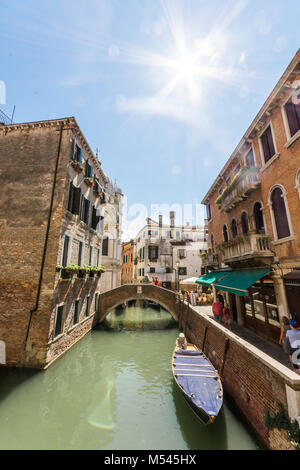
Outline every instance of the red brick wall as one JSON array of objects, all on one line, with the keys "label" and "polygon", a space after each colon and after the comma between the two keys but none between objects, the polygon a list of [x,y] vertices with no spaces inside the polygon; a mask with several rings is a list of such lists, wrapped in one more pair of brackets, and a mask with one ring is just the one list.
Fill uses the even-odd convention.
[{"label": "red brick wall", "polygon": [[[282,376],[270,368],[262,361],[248,351],[240,344],[232,339],[229,339],[229,345],[222,375],[223,385],[225,390],[238,407],[264,444],[269,447],[269,431],[264,425],[264,417],[267,411],[276,412],[280,410],[279,404],[282,403],[287,412],[287,403],[285,387],[285,382]],[[180,308],[184,309],[180,319],[182,327],[190,341],[202,349],[205,331],[208,326],[204,351],[207,356],[218,370],[221,372],[224,355],[226,340],[229,337],[224,332],[193,310],[185,305]]]},{"label": "red brick wall", "polygon": [[0,151],[1,165],[0,182],[3,196],[0,201],[0,239],[2,266],[0,277],[1,292],[0,303],[0,340],[5,341],[7,349],[7,365],[18,366],[29,360],[32,365],[41,363],[45,359],[49,328],[49,314],[52,308],[54,284],[63,205],[67,186],[66,170],[71,148],[70,139],[70,129],[63,132],[60,162],[58,172],[48,244],[43,275],[43,280],[38,311],[34,314],[29,343],[35,351],[30,359],[25,357],[25,340],[31,310],[35,307],[49,211],[60,132],[59,126],[40,127],[6,129],[0,127]]}]

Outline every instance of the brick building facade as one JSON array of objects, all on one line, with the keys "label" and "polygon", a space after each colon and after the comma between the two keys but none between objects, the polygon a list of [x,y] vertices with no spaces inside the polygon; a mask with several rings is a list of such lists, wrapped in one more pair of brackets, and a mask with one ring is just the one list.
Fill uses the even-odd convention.
[{"label": "brick building facade", "polygon": [[[246,324],[251,328],[278,341],[279,321],[284,315],[300,319],[300,133],[300,52],[299,50],[246,132],[203,200],[207,210],[210,248],[210,252],[203,261],[210,270],[231,269],[235,270],[256,269],[269,268],[269,273],[240,295],[233,294],[234,290],[226,290],[233,314],[240,323]],[[216,287],[223,283],[216,281]]]},{"label": "brick building facade", "polygon": [[[100,288],[102,239],[98,230],[101,225],[107,180],[100,163],[91,150],[74,117],[56,120],[0,126],[1,186],[0,232],[2,268],[0,279],[0,340],[6,345],[6,365],[19,367],[44,368],[82,337],[92,328]],[[75,271],[68,272],[66,267]],[[85,268],[79,272],[78,267]]]}]

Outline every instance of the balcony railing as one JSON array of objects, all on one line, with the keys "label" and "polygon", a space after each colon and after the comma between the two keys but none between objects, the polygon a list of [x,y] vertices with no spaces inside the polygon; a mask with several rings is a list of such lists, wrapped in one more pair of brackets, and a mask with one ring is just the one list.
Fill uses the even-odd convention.
[{"label": "balcony railing", "polygon": [[202,262],[202,267],[206,268],[210,268],[213,269],[218,267],[219,266],[219,262],[218,255],[214,253],[206,253],[206,254],[201,256]]},{"label": "balcony railing", "polygon": [[240,237],[232,240],[222,245],[221,249],[223,256],[223,263],[229,264],[238,261],[247,260],[248,262],[251,258],[257,262],[259,259],[263,261],[264,257],[265,258],[269,259],[274,257],[274,255],[270,248],[270,240],[268,236],[261,234],[250,233],[251,234]]},{"label": "balcony railing", "polygon": [[231,183],[216,200],[216,204],[217,203],[221,212],[228,212],[234,208],[237,204],[248,197],[250,193],[256,189],[260,184],[259,169],[255,167],[246,167],[241,170],[235,177]]}]

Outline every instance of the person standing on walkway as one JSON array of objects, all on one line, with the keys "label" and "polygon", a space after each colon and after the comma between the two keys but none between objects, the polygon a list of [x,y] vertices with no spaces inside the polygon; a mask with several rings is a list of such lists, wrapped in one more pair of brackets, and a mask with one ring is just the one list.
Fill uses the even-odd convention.
[{"label": "person standing on walkway", "polygon": [[290,321],[285,315],[282,319],[281,328],[281,332],[279,342],[279,344],[281,344],[285,353],[289,355],[290,349],[289,344],[289,340],[287,336],[286,337],[287,331],[291,330],[290,329]]},{"label": "person standing on walkway", "polygon": [[224,323],[227,328],[232,331],[232,320],[230,311],[229,306],[226,302],[225,305],[223,309],[223,315]]},{"label": "person standing on walkway", "polygon": [[222,293],[219,292],[217,295],[217,297],[218,297],[221,304],[222,304],[222,308],[224,308],[225,304],[224,298],[222,294]]},{"label": "person standing on walkway", "polygon": [[291,329],[287,331],[286,335],[289,340],[290,350],[290,361],[292,364],[296,373],[300,376],[300,334],[299,325],[297,321],[293,320],[290,323],[290,327]]},{"label": "person standing on walkway", "polygon": [[216,300],[213,304],[212,307],[212,311],[216,320],[219,322],[221,322],[222,318],[223,310],[222,302],[221,304],[220,300],[218,296]]}]

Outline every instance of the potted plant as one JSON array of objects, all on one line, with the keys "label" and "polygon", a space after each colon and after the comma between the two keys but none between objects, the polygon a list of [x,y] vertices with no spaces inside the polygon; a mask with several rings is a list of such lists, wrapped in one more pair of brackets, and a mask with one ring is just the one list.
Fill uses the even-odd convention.
[{"label": "potted plant", "polygon": [[89,177],[85,177],[84,180],[86,184],[90,187],[94,186],[93,185],[93,179]]},{"label": "potted plant", "polygon": [[67,273],[72,273],[72,274],[76,272],[78,272],[79,268],[79,266],[73,263],[70,263],[69,265],[64,268]]},{"label": "potted plant", "polygon": [[57,265],[56,268],[56,272],[60,272],[64,269],[62,265]]},{"label": "potted plant", "polygon": [[81,164],[78,162],[74,160],[71,163],[72,166],[76,172],[81,173],[83,172],[83,168]]}]

